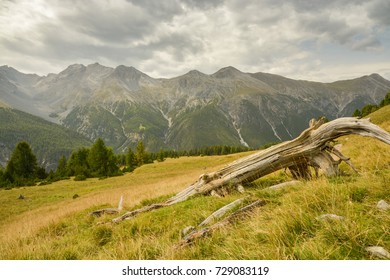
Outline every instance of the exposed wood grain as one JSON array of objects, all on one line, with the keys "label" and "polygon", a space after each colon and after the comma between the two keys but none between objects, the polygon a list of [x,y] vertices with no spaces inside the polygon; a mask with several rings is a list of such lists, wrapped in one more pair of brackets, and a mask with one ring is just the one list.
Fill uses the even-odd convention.
[{"label": "exposed wood grain", "polygon": [[236,200],[226,205],[214,212],[209,216],[202,222],[197,226],[199,227],[203,227],[209,224],[213,221],[223,216],[225,213],[238,205],[239,205],[248,197],[244,197]]},{"label": "exposed wood grain", "polygon": [[183,247],[190,244],[195,241],[195,240],[206,236],[211,234],[214,231],[231,223],[236,220],[240,219],[245,215],[252,211],[256,208],[262,206],[263,206],[267,203],[263,200],[258,200],[246,206],[239,209],[224,219],[208,227],[196,230],[193,231],[186,235],[178,245],[177,247]]}]

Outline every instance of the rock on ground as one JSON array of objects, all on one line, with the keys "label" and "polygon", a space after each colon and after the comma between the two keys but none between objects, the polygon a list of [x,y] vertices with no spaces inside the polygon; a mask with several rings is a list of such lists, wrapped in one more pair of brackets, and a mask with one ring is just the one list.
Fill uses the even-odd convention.
[{"label": "rock on ground", "polygon": [[385,210],[383,211],[390,209],[390,205],[385,201],[384,200],[380,200],[377,204],[377,208],[381,210]]},{"label": "rock on ground", "polygon": [[378,246],[370,246],[365,248],[367,252],[371,253],[374,256],[384,259],[390,259],[390,254],[387,250],[382,247]]}]

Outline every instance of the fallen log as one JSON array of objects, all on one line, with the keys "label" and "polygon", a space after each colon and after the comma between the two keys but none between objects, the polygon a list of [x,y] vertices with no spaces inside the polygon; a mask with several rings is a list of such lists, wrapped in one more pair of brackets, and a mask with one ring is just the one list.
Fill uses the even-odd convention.
[{"label": "fallen log", "polygon": [[215,230],[225,226],[232,222],[241,218],[245,215],[252,211],[256,208],[262,206],[263,206],[267,203],[263,200],[258,200],[246,206],[239,209],[224,219],[208,227],[197,230],[195,230],[186,235],[177,246],[178,248],[183,247],[190,244],[195,241],[195,240],[206,236],[211,234]]},{"label": "fallen log", "polygon": [[160,208],[164,206],[164,204],[151,204],[153,205],[148,205],[136,210],[128,212],[119,217],[116,218],[112,220],[112,222],[117,223],[122,222],[120,221],[128,220],[132,218],[141,213],[146,212]]},{"label": "fallen log", "polygon": [[99,217],[105,214],[116,214],[120,213],[120,212],[123,208],[123,196],[121,196],[119,203],[117,208],[107,208],[96,210],[90,213],[91,216]]},{"label": "fallen log", "polygon": [[286,187],[296,185],[300,183],[300,181],[296,180],[292,180],[294,181],[289,181],[278,184],[268,187],[262,190],[278,190],[286,188]]},{"label": "fallen log", "polygon": [[[251,182],[278,170],[288,168],[295,179],[312,179],[312,174],[309,167],[313,167],[316,171],[320,168],[326,176],[340,175],[339,164],[344,161],[351,165],[348,158],[341,154],[341,152],[333,148],[332,142],[339,137],[354,134],[375,138],[390,145],[390,134],[379,127],[371,123],[369,119],[347,118],[341,118],[325,123],[324,117],[317,121],[313,120],[310,123],[310,127],[302,132],[298,137],[292,140],[284,142],[235,161],[227,165],[222,169],[212,173],[201,175],[197,181],[180,192],[162,203],[150,205],[127,213],[113,220],[113,222],[117,222],[151,210],[178,203],[198,194],[209,194],[211,191],[223,188],[236,187],[243,184]],[[331,155],[336,155],[340,160],[335,160]]]},{"label": "fallen log", "polygon": [[241,198],[234,201],[228,204],[214,212],[209,216],[202,222],[197,226],[199,227],[203,227],[209,224],[213,221],[223,216],[226,212],[240,204],[246,199],[249,197],[247,196],[248,197]]}]

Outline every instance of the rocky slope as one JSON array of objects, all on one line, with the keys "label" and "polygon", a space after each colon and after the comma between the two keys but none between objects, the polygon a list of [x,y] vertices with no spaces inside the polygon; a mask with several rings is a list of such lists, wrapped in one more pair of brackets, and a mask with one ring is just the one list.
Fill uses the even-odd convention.
[{"label": "rocky slope", "polygon": [[30,145],[34,153],[37,157],[40,165],[44,167],[48,170],[53,169],[55,170],[59,159],[62,155],[69,157],[72,151],[78,148],[92,145],[92,143],[85,137],[75,132],[57,124],[52,123],[35,116],[29,114],[15,109],[0,107],[0,166],[5,167],[17,143],[21,141],[27,141]]},{"label": "rocky slope", "polygon": [[264,73],[244,73],[232,67],[226,67],[211,75],[207,75],[195,70],[181,76],[169,79],[155,79],[132,67],[120,66],[112,68],[96,64],[87,65],[72,65],[60,73],[41,76],[23,74],[12,68],[5,66],[0,67],[0,103],[32,114],[60,124],[93,140],[100,137],[117,151],[124,151],[129,145],[134,146],[141,138],[150,150],[157,150],[161,148],[186,149],[216,144],[239,145],[257,147],[269,142],[285,140],[295,137],[306,127],[309,120],[314,117],[325,116],[329,119],[344,116],[350,116],[355,109],[369,103],[378,103],[390,89],[390,82],[376,74],[353,79],[331,83],[322,83],[290,79],[276,75]]}]

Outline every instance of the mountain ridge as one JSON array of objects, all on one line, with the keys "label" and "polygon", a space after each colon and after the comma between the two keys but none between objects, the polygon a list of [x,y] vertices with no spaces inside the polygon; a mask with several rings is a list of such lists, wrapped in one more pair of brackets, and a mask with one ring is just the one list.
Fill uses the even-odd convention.
[{"label": "mountain ridge", "polygon": [[181,150],[216,144],[239,145],[258,147],[267,143],[292,139],[304,129],[311,118],[322,116],[332,119],[343,116],[350,116],[356,108],[360,108],[366,104],[379,102],[390,89],[390,82],[377,74],[366,75],[358,78],[327,83],[292,79],[277,75],[263,72],[245,73],[231,66],[225,67],[212,74],[205,74],[197,70],[192,70],[180,76],[171,78],[154,78],[130,66],[120,65],[114,68],[95,63],[90,65],[72,64],[58,74],[51,73],[46,76],[39,76],[35,74],[25,74],[7,66],[0,66],[0,103],[58,124],[82,134],[92,141],[99,137],[118,152],[122,152],[129,146],[133,147],[142,139],[149,150],[154,151],[164,148]]}]

